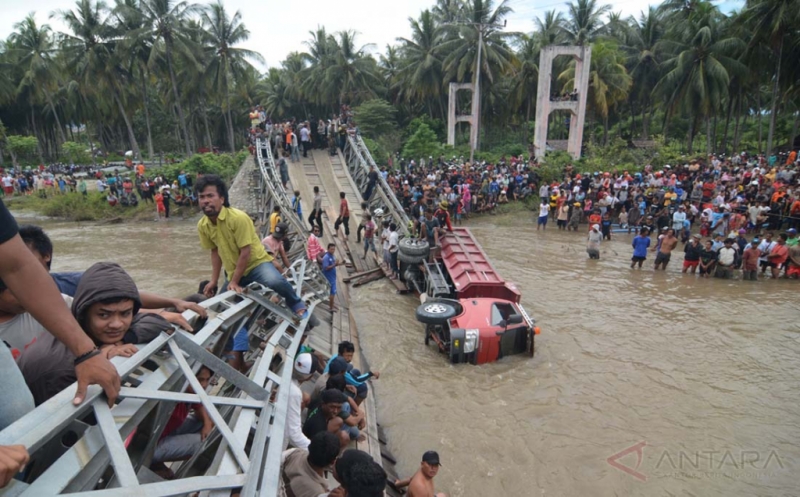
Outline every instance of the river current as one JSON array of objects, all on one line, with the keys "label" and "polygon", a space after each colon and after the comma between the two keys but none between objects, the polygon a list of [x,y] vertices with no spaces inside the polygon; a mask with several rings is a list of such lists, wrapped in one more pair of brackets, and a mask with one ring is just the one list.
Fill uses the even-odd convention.
[{"label": "river current", "polygon": [[[401,474],[411,476],[425,450],[438,450],[443,465],[434,483],[450,496],[717,495],[800,495],[797,473],[800,455],[800,333],[797,282],[700,280],[680,273],[681,254],[676,254],[667,272],[654,273],[649,259],[642,270],[630,270],[630,235],[619,235],[601,246],[601,261],[587,260],[584,234],[559,232],[553,226],[537,234],[529,218],[513,220],[499,216],[474,221],[474,232],[500,274],[517,284],[523,295],[523,304],[541,328],[534,358],[515,356],[485,366],[453,365],[423,342],[423,326],[414,320],[415,297],[397,295],[386,279],[355,290],[351,310],[356,316],[362,345],[372,367],[383,374],[374,384],[378,394],[378,418],[386,431]],[[22,218],[19,222],[34,221],[46,228],[55,245],[53,271],[84,270],[95,261],[116,261],[131,273],[141,288],[176,297],[196,291],[198,282],[210,275],[210,257],[199,247],[194,221],[105,225],[39,221]]]}]

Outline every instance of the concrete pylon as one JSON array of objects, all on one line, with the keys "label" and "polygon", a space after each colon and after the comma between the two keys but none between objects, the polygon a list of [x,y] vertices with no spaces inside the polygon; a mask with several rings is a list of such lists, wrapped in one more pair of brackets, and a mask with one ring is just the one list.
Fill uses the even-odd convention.
[{"label": "concrete pylon", "polygon": [[[548,120],[550,113],[556,110],[569,110],[572,115],[569,132],[568,145],[568,151],[574,159],[580,159],[588,91],[591,57],[591,46],[547,46],[540,51],[539,75],[535,123],[534,154],[537,159],[543,159],[545,155],[548,130]],[[551,101],[551,91],[552,69],[553,60],[559,56],[571,56],[575,61],[575,87],[578,91],[577,100],[559,101]]]},{"label": "concrete pylon", "polygon": [[[450,83],[449,88],[448,113],[448,132],[447,143],[451,146],[455,146],[455,133],[456,123],[461,122],[468,122],[470,125],[470,144],[472,148],[477,148],[477,134],[478,128],[476,125],[479,113],[474,96],[474,83]],[[469,90],[472,94],[471,114],[456,115],[457,92],[460,90]]]}]

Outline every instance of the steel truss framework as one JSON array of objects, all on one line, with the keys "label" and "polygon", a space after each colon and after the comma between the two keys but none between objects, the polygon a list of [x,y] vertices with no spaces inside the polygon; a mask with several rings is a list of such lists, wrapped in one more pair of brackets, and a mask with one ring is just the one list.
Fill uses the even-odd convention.
[{"label": "steel truss framework", "polygon": [[[384,212],[383,219],[389,219],[397,225],[398,235],[408,235],[409,218],[398,199],[383,177],[379,174],[379,179],[374,188],[370,199],[365,199],[372,213],[379,208]],[[359,135],[348,135],[343,154],[345,158],[350,175],[355,181],[362,195],[367,191],[368,174],[372,165],[378,173],[379,170],[368,149]]]},{"label": "steel truss framework", "polygon": [[[23,480],[16,480],[0,491],[1,496],[95,495],[100,496],[172,496],[199,492],[202,497],[227,497],[232,489],[241,488],[241,496],[276,495],[279,487],[280,462],[293,362],[310,317],[296,324],[289,310],[270,301],[273,291],[254,283],[243,296],[227,291],[200,304],[210,312],[207,322],[194,335],[181,330],[162,334],[128,358],[113,358],[124,385],[118,403],[110,409],[99,386],[90,387],[86,401],[79,407],[71,405],[77,386],[72,385],[0,433],[0,445],[23,444],[32,456]],[[216,427],[195,456],[173,468],[177,479],[164,481],[148,469],[160,435],[177,402],[201,403],[210,415]],[[310,315],[319,301],[328,296],[327,282],[315,265],[298,256],[286,276],[307,303]],[[243,327],[248,329],[252,345],[248,354],[255,362],[246,377],[219,358],[227,340]],[[284,205],[289,201],[276,178],[274,164],[258,155],[264,190],[261,202]],[[219,380],[219,391],[212,396],[203,390],[194,375],[202,364],[212,369]],[[200,316],[189,310],[183,316],[195,325]],[[189,385],[195,393],[185,393]],[[264,350],[257,346],[265,341]]]}]

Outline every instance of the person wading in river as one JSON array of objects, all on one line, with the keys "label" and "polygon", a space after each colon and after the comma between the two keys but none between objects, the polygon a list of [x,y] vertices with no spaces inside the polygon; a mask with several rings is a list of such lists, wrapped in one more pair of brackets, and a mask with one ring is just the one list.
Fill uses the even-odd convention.
[{"label": "person wading in river", "polygon": [[408,486],[408,497],[447,497],[444,493],[436,493],[434,487],[433,479],[438,473],[440,466],[440,462],[438,453],[434,451],[428,451],[423,454],[420,468],[410,479],[402,480],[396,480],[394,485],[397,489]]},{"label": "person wading in river", "polygon": [[674,235],[675,231],[672,229],[668,229],[661,242],[659,247],[653,269],[658,270],[661,265],[661,269],[666,270],[668,264],[670,260],[672,250],[674,250],[678,243],[678,239]]},{"label": "person wading in river", "polygon": [[244,287],[253,282],[257,282],[272,289],[286,300],[286,304],[299,316],[306,317],[306,307],[302,300],[297,296],[289,282],[281,275],[272,263],[273,259],[266,251],[257,235],[252,221],[246,213],[237,209],[230,207],[226,185],[218,175],[205,175],[197,180],[196,189],[200,206],[205,215],[198,223],[198,232],[202,248],[211,251],[212,276],[203,293],[208,297],[213,296],[213,289],[216,285],[223,267],[226,273],[224,289],[242,293]]}]

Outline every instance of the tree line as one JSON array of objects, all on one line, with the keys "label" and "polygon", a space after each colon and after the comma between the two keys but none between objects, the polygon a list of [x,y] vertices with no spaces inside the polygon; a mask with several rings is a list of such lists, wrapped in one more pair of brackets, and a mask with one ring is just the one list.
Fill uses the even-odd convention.
[{"label": "tree line", "polygon": [[[344,103],[354,106],[378,99],[390,103],[395,121],[404,126],[419,117],[441,124],[446,118],[449,83],[481,80],[483,131],[528,140],[535,109],[540,49],[551,44],[592,45],[592,53],[586,137],[600,146],[614,139],[679,141],[691,154],[700,136],[707,152],[731,152],[745,147],[769,152],[797,137],[800,100],[800,0],[748,0],[742,10],[724,14],[708,0],[665,0],[661,5],[627,18],[597,0],[571,0],[563,13],[553,10],[536,19],[533,33],[514,33],[504,28],[504,20],[513,12],[506,0],[440,0],[409,21],[410,33],[379,52],[371,44],[360,45],[355,29],[330,34],[322,25],[310,33],[303,52],[290,52],[280,65],[260,74],[252,65],[261,55],[238,47],[250,35],[239,12],[229,14],[221,2],[204,6],[171,0],[119,0],[112,6],[101,1],[79,0],[72,9],[51,13],[68,27],[59,33],[27,16],[0,47],[0,116],[6,133],[37,136],[40,156],[52,158],[61,154],[60,143],[81,140],[79,125],[106,151],[129,149],[150,157],[161,151],[190,153],[215,146],[234,150],[243,143],[238,131],[246,126],[249,106],[261,104],[272,118],[331,117]],[[553,66],[553,88],[560,93],[572,91],[573,64],[563,56]],[[476,64],[479,39],[482,56],[480,68]]]}]

